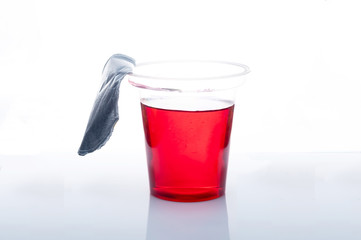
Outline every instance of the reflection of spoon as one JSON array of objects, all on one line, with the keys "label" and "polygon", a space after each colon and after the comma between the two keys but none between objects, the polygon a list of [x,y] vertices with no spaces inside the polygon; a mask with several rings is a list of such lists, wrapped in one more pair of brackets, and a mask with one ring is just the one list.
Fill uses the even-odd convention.
[{"label": "reflection of spoon", "polygon": [[172,202],[161,200],[151,196],[150,198],[147,229],[147,240],[176,240],[180,239],[184,240],[216,239],[229,240],[228,216],[225,197],[203,202],[187,203]]}]

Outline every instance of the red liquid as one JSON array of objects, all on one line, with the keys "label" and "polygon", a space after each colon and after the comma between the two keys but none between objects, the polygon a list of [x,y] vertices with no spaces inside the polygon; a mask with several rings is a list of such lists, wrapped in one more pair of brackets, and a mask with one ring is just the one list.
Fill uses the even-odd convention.
[{"label": "red liquid", "polygon": [[179,201],[186,202],[210,200],[224,195],[230,142],[229,143],[232,124],[234,105],[220,110],[196,111],[167,110],[147,106],[142,103],[141,105],[145,135],[151,194],[159,198],[174,201]]}]

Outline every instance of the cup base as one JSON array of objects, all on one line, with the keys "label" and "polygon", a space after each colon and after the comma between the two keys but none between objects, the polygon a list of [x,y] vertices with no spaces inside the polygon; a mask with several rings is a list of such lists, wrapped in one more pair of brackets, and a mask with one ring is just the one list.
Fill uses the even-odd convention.
[{"label": "cup base", "polygon": [[156,197],[165,200],[179,202],[197,202],[211,200],[223,196],[225,191],[224,188],[152,188],[151,190],[151,194]]}]

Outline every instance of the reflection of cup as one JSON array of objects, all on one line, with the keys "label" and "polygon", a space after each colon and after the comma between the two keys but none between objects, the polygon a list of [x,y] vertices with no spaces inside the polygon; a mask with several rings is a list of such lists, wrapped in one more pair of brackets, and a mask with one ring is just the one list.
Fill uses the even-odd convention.
[{"label": "reflection of cup", "polygon": [[177,203],[161,200],[150,196],[149,212],[148,217],[146,240],[151,240],[179,240],[177,239],[196,240],[205,239],[209,240],[216,239],[229,240],[228,217],[225,196],[211,201],[193,203]]},{"label": "reflection of cup", "polygon": [[129,82],[140,89],[141,106],[146,143],[150,186],[152,195],[163,199],[175,201],[198,201],[214,199],[224,194],[228,161],[229,141],[231,132],[236,88],[243,83],[245,74],[249,72],[248,67],[240,64],[210,61],[171,61],[143,64],[139,64],[129,78]]}]

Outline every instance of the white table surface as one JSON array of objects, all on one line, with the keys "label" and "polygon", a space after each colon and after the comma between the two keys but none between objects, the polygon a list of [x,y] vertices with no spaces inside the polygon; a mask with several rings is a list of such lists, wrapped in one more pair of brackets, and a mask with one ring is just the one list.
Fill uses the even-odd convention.
[{"label": "white table surface", "polygon": [[149,196],[147,173],[143,154],[138,153],[131,156],[121,155],[107,155],[103,153],[97,153],[84,157],[55,154],[27,156],[0,156],[0,240],[64,239],[68,240],[77,239],[145,239],[149,240],[176,239],[245,239],[305,239],[310,240],[361,239],[361,153],[253,153],[230,156],[226,196],[215,200],[197,203],[177,203],[160,200]]}]

